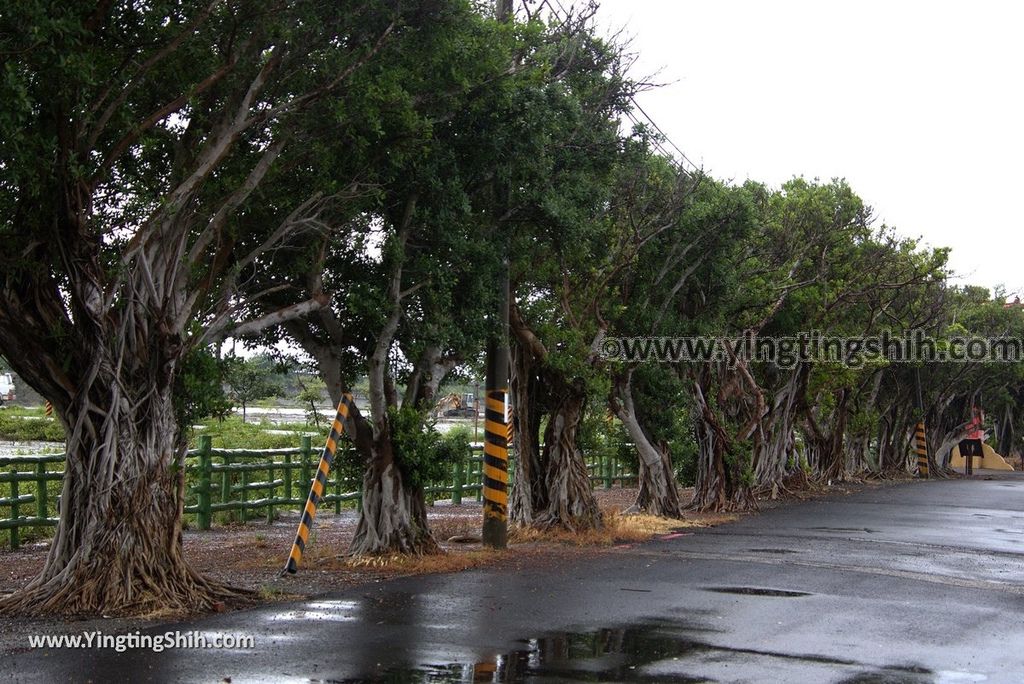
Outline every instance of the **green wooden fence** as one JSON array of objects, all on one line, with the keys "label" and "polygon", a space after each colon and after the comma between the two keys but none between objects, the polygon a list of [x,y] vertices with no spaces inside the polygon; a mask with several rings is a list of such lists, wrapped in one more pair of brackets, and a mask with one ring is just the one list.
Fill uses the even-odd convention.
[{"label": "green wooden fence", "polygon": [[[0,530],[8,530],[10,548],[17,549],[20,543],[20,528],[53,526],[57,524],[55,497],[49,495],[58,485],[49,488],[48,483],[59,483],[63,478],[64,453],[56,455],[30,456],[10,458],[0,458],[0,510],[7,507],[8,515],[0,519]],[[23,493],[22,483],[27,483],[31,493]],[[10,472],[2,472],[7,466],[12,466]],[[54,517],[49,515],[54,510]]]},{"label": "green wooden fence", "polygon": [[[300,447],[268,450],[214,449],[208,436],[201,436],[199,448],[188,452],[186,463],[187,479],[185,512],[199,530],[209,530],[216,515],[243,522],[259,517],[271,522],[279,509],[299,509],[304,505],[320,454],[319,448],[314,449],[309,437],[302,437]],[[36,456],[0,457],[0,533],[7,531],[9,548],[17,549],[22,541],[21,529],[57,525],[59,490],[63,477],[65,454]],[[431,501],[449,499],[455,504],[461,504],[465,496],[480,501],[482,494],[482,445],[476,444],[469,456],[452,463],[444,481],[433,483],[424,490]],[[607,488],[636,482],[638,476],[611,452],[591,456],[586,464],[592,482]],[[361,507],[361,482],[338,477],[335,470],[320,504],[322,510],[331,506],[336,514],[346,507]],[[510,475],[514,474],[514,454],[510,454]]]}]

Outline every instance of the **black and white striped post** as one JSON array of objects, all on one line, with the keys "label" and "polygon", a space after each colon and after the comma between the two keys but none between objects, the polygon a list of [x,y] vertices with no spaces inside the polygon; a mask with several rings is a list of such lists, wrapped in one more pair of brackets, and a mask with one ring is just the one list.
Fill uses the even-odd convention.
[{"label": "black and white striped post", "polygon": [[351,435],[353,432],[351,415],[354,409],[353,395],[345,393],[339,403],[336,416],[322,454],[300,521],[296,537],[284,569],[280,572],[282,576],[287,573],[295,574],[301,560],[318,505],[326,490],[329,472],[334,460],[338,442],[343,434],[347,432]]}]

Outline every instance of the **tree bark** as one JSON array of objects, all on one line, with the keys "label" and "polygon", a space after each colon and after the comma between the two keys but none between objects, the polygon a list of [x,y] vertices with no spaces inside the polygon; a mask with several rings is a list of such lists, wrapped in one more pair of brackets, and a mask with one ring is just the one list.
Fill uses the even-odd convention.
[{"label": "tree bark", "polygon": [[[720,512],[736,510],[751,510],[757,507],[750,484],[743,479],[743,458],[751,455],[738,453],[735,441],[707,401],[712,369],[706,367],[692,383],[695,406],[695,437],[698,447],[698,465],[694,496],[688,507],[694,510]],[[719,403],[726,401],[728,397],[720,390]],[[749,436],[749,429],[742,429],[738,437]]]},{"label": "tree bark", "polygon": [[68,430],[66,471],[60,500],[59,523],[42,571],[22,590],[0,602],[1,612],[36,615],[59,613],[68,615],[107,614],[139,614],[156,611],[193,611],[210,609],[219,601],[248,594],[202,578],[185,560],[182,543],[185,443],[180,437],[171,401],[171,387],[165,376],[144,384],[116,372],[117,366],[99,362],[88,390],[71,404],[55,401],[60,419]]},{"label": "tree bark", "polygon": [[[513,301],[510,307],[510,329],[513,334],[513,373],[511,387],[515,402],[513,406],[513,439],[517,449],[516,477],[510,498],[509,513],[512,524],[542,528],[560,527],[576,531],[601,526],[601,514],[591,486],[584,458],[577,445],[578,430],[582,422],[587,396],[583,381],[578,378],[569,379],[563,372],[546,364],[547,350],[526,324]],[[545,412],[549,416],[542,447],[536,442],[541,417]]]},{"label": "tree bark", "polygon": [[611,407],[626,429],[638,453],[639,471],[639,492],[631,510],[639,511],[662,517],[682,518],[683,510],[668,447],[665,443],[655,446],[641,425],[632,396],[632,371],[628,370],[618,375],[614,380]]},{"label": "tree bark", "polygon": [[556,371],[544,373],[554,395],[553,407],[549,415],[541,458],[541,464],[547,504],[536,511],[533,526],[541,528],[559,527],[575,531],[601,527],[601,514],[592,488],[583,454],[577,446],[578,431],[582,422],[586,401],[586,394],[581,381],[565,382]]},{"label": "tree bark", "polygon": [[515,454],[515,475],[510,493],[508,515],[513,524],[526,527],[533,525],[536,511],[546,507],[546,495],[541,477],[540,428],[542,411],[540,391],[539,365],[527,347],[513,339],[511,349],[512,356],[510,384],[510,392],[512,400],[512,442]]},{"label": "tree bark", "polygon": [[786,384],[775,393],[771,409],[764,418],[762,430],[764,436],[758,443],[759,453],[755,461],[754,473],[755,485],[759,492],[768,492],[774,498],[788,476],[800,470],[798,462],[794,466],[790,466],[790,461],[798,461],[796,457],[795,422],[797,411],[806,388],[807,366],[802,364],[791,372]]},{"label": "tree bark", "polygon": [[805,408],[805,423],[808,429],[806,437],[814,454],[814,464],[822,479],[831,482],[844,481],[847,477],[845,443],[845,433],[848,415],[849,390],[841,389],[834,408],[827,421],[828,429],[822,426],[810,407]]},{"label": "tree bark", "polygon": [[395,459],[389,431],[385,431],[374,438],[363,482],[363,500],[356,532],[349,551],[349,555],[377,555],[391,553],[416,554],[434,553],[441,551],[428,526],[424,493],[421,487],[412,487],[407,484]]}]

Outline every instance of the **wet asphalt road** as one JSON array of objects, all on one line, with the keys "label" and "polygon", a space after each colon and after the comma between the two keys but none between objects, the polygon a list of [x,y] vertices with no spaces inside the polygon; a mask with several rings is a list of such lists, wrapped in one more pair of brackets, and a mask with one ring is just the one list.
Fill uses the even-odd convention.
[{"label": "wet asphalt road", "polygon": [[781,508],[729,525],[615,551],[565,567],[548,565],[518,572],[491,570],[401,579],[302,602],[216,616],[149,631],[200,630],[206,635],[243,633],[255,636],[256,649],[136,651],[119,654],[111,650],[35,650],[0,659],[0,674],[26,681],[173,681],[196,682],[417,681],[883,682],[1023,682],[1024,674],[1024,478],[1014,474],[990,480],[918,482]]}]

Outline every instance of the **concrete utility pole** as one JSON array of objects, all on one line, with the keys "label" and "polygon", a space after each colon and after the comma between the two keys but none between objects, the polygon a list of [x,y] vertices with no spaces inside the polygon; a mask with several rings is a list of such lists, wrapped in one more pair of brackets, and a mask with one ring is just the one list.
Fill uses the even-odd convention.
[{"label": "concrete utility pole", "polygon": [[498,313],[498,332],[488,340],[485,388],[485,426],[483,480],[484,515],[482,533],[482,544],[492,548],[502,549],[507,547],[508,472],[508,435],[505,406],[505,400],[507,392],[509,351],[508,344],[508,322],[509,302],[508,267],[506,261],[499,286],[503,290]]},{"label": "concrete utility pole", "polygon": [[[488,340],[485,385],[485,428],[483,478],[483,511],[482,542],[484,546],[503,550],[507,545],[508,475],[508,428],[505,408],[508,385],[509,351],[508,342],[509,303],[510,299],[507,248],[497,285],[501,293],[497,316],[497,328]],[[501,22],[511,21],[513,16],[513,0],[495,0],[495,17]]]}]

